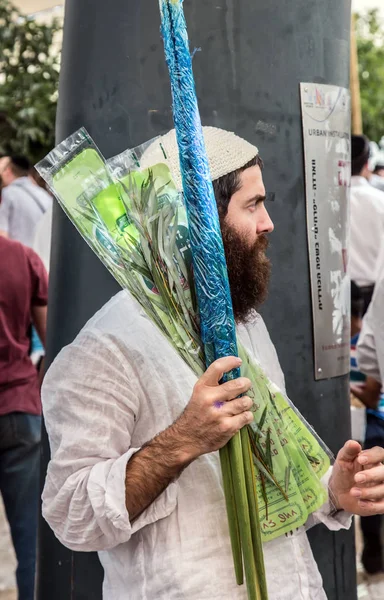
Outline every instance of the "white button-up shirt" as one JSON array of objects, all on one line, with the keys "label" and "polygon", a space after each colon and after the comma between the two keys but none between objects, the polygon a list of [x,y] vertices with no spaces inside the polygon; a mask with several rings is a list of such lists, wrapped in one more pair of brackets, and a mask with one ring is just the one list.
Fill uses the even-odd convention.
[{"label": "white button-up shirt", "polygon": [[[247,600],[246,586],[236,586],[218,453],[205,454],[195,461],[132,523],[125,505],[125,478],[127,461],[144,443],[169,426],[182,412],[189,400],[196,378],[171,346],[126,292],[120,292],[91,319],[71,345],[63,349],[47,373],[43,389],[43,407],[52,453],[43,494],[43,514],[60,541],[73,550],[98,551],[105,573],[103,596],[105,600]],[[270,600],[325,600],[321,579],[304,528],[263,545]],[[260,360],[271,379],[284,390],[284,380],[275,351],[261,317],[255,315],[255,323],[239,329],[240,338],[249,351]],[[323,521],[334,531],[351,523],[346,513],[338,513],[337,518],[329,518],[329,506],[325,505],[311,520]]]},{"label": "white button-up shirt", "polygon": [[372,377],[378,381],[384,383],[384,239],[379,257],[376,272],[376,284],[372,300],[363,321],[363,326],[359,338],[357,353],[358,365],[360,370],[367,375]]},{"label": "white button-up shirt", "polygon": [[370,185],[364,177],[358,176],[352,176],[351,180],[350,201],[350,250],[348,266],[350,277],[360,286],[373,285],[375,281],[376,264],[384,235],[384,193]]}]

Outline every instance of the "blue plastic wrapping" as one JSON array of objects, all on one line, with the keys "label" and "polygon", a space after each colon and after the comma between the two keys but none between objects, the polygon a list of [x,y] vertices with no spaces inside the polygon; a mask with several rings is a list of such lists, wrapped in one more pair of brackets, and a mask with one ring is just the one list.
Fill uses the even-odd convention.
[{"label": "blue plastic wrapping", "polygon": [[[181,2],[160,1],[162,21],[161,29],[170,76],[173,102],[173,114],[179,150],[185,204],[187,211],[194,268],[195,283],[199,309],[201,336],[204,347],[207,366],[217,358],[238,354],[235,325],[224,251],[218,214],[204,142],[196,95],[185,20]],[[240,368],[230,373],[233,378],[240,376]]]}]

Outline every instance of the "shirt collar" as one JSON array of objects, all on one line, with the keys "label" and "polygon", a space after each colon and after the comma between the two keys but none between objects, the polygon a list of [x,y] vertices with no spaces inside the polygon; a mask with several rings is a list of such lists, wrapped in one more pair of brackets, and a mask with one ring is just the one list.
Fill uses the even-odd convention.
[{"label": "shirt collar", "polygon": [[22,176],[24,177],[19,177],[14,180],[10,185],[19,185],[23,186],[26,183],[30,182],[30,178],[27,176]]},{"label": "shirt collar", "polygon": [[351,187],[357,187],[368,186],[370,185],[368,181],[365,177],[355,175],[351,177]]}]

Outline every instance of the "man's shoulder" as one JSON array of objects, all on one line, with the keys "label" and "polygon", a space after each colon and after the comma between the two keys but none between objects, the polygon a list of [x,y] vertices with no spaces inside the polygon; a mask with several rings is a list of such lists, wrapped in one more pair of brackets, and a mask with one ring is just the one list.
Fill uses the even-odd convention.
[{"label": "man's shoulder", "polygon": [[19,204],[23,206],[23,211],[28,211],[30,205],[24,201],[28,193],[25,188],[18,184],[18,180],[15,181],[4,187],[2,191],[2,202],[6,203],[9,205],[15,206],[15,211],[16,209],[18,213]]},{"label": "man's shoulder", "polygon": [[[0,263],[0,278],[3,298],[5,293],[10,298],[12,294],[21,299],[23,297],[27,298],[32,296],[32,290],[35,289],[36,283],[46,279],[46,274],[42,263],[37,255],[29,248],[17,241],[0,236],[0,254],[3,259]],[[18,310],[15,306],[13,310]]]},{"label": "man's shoulder", "polygon": [[8,264],[14,264],[15,260],[22,261],[26,262],[32,253],[35,254],[31,249],[23,244],[17,240],[9,238],[4,236],[0,236],[0,249],[1,255],[7,259],[5,262]]},{"label": "man's shoulder", "polygon": [[97,330],[102,331],[119,326],[123,323],[128,323],[136,319],[140,316],[141,312],[140,306],[137,304],[126,290],[122,290],[110,298],[88,321],[84,326],[82,331]]},{"label": "man's shoulder", "polygon": [[115,295],[103,306],[94,314],[84,326],[77,337],[77,341],[92,337],[97,338],[98,342],[108,344],[111,340],[119,345],[134,348],[150,342],[151,337],[156,334],[156,329],[152,322],[148,319],[138,303],[133,299],[127,291],[123,290]]},{"label": "man's shoulder", "polygon": [[366,185],[351,185],[351,198],[356,198],[358,199],[363,198],[373,202],[384,210],[384,191],[380,190],[367,183]]},{"label": "man's shoulder", "polygon": [[13,203],[13,202],[17,196],[17,191],[15,196],[13,193],[11,185],[6,185],[8,186],[3,187],[1,191],[1,202],[0,206],[2,205],[9,204]]},{"label": "man's shoulder", "polygon": [[370,197],[381,203],[381,204],[384,208],[384,191],[370,185],[369,187],[369,191]]},{"label": "man's shoulder", "polygon": [[43,204],[47,209],[52,202],[52,198],[48,192],[30,180],[29,177],[21,177],[16,179],[11,183],[5,187],[2,193],[7,197],[15,201],[18,201],[18,199],[23,198],[27,195],[31,195],[38,198]]},{"label": "man's shoulder", "polygon": [[54,390],[57,383],[72,377],[76,378],[85,376],[95,378],[104,373],[106,380],[112,376],[116,368],[132,382],[138,380],[138,372],[143,369],[145,364],[158,367],[159,363],[166,364],[174,359],[173,350],[166,340],[127,291],[121,291],[114,296],[86,323],[78,334],[68,345],[64,346],[54,360],[46,375],[44,388]]}]

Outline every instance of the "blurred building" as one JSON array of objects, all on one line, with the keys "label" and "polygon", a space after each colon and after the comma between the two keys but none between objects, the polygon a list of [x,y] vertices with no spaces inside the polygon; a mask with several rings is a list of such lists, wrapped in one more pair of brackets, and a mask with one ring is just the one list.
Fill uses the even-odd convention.
[{"label": "blurred building", "polygon": [[64,13],[64,0],[11,0],[16,7],[23,13],[29,16],[32,16],[39,20],[50,20],[55,17],[62,18]]}]

